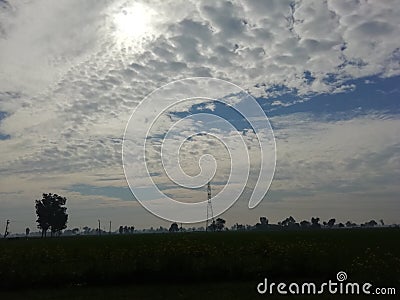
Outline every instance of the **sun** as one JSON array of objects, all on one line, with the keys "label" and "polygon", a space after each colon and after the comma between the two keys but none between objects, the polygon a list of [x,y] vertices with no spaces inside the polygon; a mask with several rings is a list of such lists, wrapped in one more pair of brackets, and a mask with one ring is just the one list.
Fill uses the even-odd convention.
[{"label": "sun", "polygon": [[142,4],[137,3],[129,7],[122,9],[122,11],[116,14],[114,21],[116,26],[116,34],[120,37],[124,39],[137,39],[143,37],[151,32],[151,24],[152,10]]}]

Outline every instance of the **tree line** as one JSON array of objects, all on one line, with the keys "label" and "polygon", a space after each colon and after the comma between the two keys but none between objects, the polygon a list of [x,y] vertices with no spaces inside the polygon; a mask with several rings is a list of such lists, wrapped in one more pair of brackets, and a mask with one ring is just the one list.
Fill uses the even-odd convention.
[{"label": "tree line", "polygon": [[[157,229],[151,228],[141,232],[171,232],[194,231],[213,231],[234,230],[238,231],[251,230],[265,230],[304,229],[338,228],[365,227],[374,227],[378,225],[378,221],[372,220],[359,225],[351,221],[344,223],[336,223],[336,219],[332,218],[326,221],[321,221],[319,217],[313,217],[309,220],[304,220],[297,222],[291,215],[276,224],[270,224],[267,218],[263,215],[255,225],[241,224],[237,223],[229,228],[226,227],[226,221],[222,218],[213,219],[207,227],[191,228],[184,228],[176,223],[172,223],[168,229],[161,226]],[[67,228],[68,217],[66,205],[67,199],[57,194],[48,193],[44,193],[41,200],[35,200],[35,206],[37,217],[38,228],[40,229],[42,237],[46,237],[48,231],[52,236],[61,234],[63,230]],[[108,233],[100,228],[93,229],[86,226],[81,230],[77,228],[63,232],[72,235],[82,234],[86,235]],[[121,225],[118,230],[118,234],[131,234],[140,232],[142,231],[135,230],[135,226]],[[30,234],[30,229],[26,227],[26,236]],[[385,226],[383,220],[380,220],[380,225]],[[10,233],[7,231],[8,223],[4,237]]]}]

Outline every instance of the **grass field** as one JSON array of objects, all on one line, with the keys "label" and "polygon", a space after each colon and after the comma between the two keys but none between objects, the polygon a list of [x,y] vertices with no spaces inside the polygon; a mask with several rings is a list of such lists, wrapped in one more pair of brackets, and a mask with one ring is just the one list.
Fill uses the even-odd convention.
[{"label": "grass field", "polygon": [[[0,277],[1,299],[170,299],[203,299],[207,297],[217,297],[221,299],[250,299],[273,298],[270,296],[257,294],[256,285],[266,277],[274,282],[322,282],[330,279],[335,280],[338,271],[345,271],[352,282],[371,282],[374,286],[395,287],[400,293],[400,229],[377,229],[280,231],[250,232],[235,232],[156,234],[141,234],[121,236],[90,236],[38,239],[0,240]],[[323,299],[335,299],[327,294]],[[348,299],[342,295],[339,299]]]}]

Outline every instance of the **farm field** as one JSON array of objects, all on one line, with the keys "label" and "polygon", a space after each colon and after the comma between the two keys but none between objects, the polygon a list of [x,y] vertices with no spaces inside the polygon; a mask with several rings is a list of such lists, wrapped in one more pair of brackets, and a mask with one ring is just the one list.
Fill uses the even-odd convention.
[{"label": "farm field", "polygon": [[[374,228],[368,229],[226,232],[203,233],[205,232],[98,236],[84,236],[36,239],[0,240],[0,299],[171,299],[203,299],[207,297],[218,297],[222,299],[273,299],[273,295],[258,295],[256,285],[265,279],[276,282],[323,282],[336,279],[338,271],[346,271],[349,282],[369,282],[378,287],[396,287],[398,293],[400,286],[400,230],[396,228]],[[327,293],[323,299],[337,299]],[[337,295],[338,299],[347,299],[346,295]],[[388,299],[397,297],[386,295]],[[308,299],[300,296],[296,299]],[[353,295],[350,299],[358,299]]]}]

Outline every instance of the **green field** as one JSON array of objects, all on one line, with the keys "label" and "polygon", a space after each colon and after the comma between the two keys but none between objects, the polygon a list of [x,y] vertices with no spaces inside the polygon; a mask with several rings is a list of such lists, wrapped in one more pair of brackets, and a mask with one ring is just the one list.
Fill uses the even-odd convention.
[{"label": "green field", "polygon": [[[167,299],[203,299],[207,297],[217,297],[221,299],[273,299],[268,295],[257,295],[256,285],[266,277],[274,282],[302,282],[335,280],[338,271],[345,271],[352,282],[370,282],[375,286],[396,288],[400,293],[400,230],[395,228],[377,229],[313,230],[249,232],[240,232],[140,234],[117,236],[90,236],[36,239],[0,240],[0,277],[1,299]],[[323,299],[335,299],[327,294]],[[308,299],[297,295],[296,299]],[[339,299],[348,299],[342,295]]]}]

